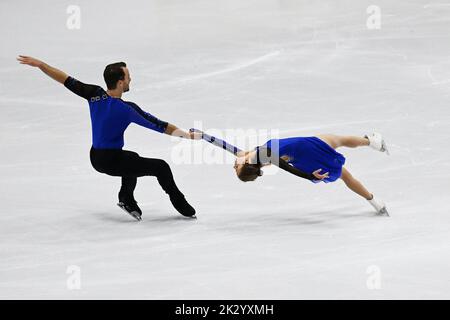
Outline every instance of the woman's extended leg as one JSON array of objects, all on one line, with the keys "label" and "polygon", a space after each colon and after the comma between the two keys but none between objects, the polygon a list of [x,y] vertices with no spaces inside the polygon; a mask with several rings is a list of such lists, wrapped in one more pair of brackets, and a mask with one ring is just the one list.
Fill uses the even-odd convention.
[{"label": "woman's extended leg", "polygon": [[372,200],[373,196],[359,181],[355,179],[347,169],[343,167],[342,170],[342,174],[340,178],[342,179],[347,186],[347,187],[367,200]]},{"label": "woman's extended leg", "polygon": [[[388,151],[385,147],[384,141],[380,135],[377,136],[379,144],[374,147],[370,144],[374,137],[370,139],[365,137],[349,136],[340,136],[329,134],[324,134],[316,136],[335,149],[342,146],[353,148],[361,146],[372,146],[373,148],[383,152]],[[341,178],[349,189],[366,199],[372,205],[379,215],[384,215],[389,216],[385,204],[368,191],[359,181],[355,179],[345,167],[342,167],[342,171]]]},{"label": "woman's extended leg", "polygon": [[329,145],[334,149],[344,146],[345,147],[354,148],[362,146],[369,146],[369,139],[365,138],[366,137],[350,136],[342,136],[330,134],[319,134],[321,135],[317,135],[317,137],[325,142]]}]

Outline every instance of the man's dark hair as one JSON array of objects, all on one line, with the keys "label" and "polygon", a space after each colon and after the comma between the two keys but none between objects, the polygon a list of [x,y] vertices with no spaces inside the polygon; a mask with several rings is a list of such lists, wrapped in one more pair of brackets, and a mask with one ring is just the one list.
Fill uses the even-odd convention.
[{"label": "man's dark hair", "polygon": [[126,63],[122,62],[116,62],[118,63],[114,63],[107,65],[104,71],[103,75],[108,89],[111,90],[116,89],[117,85],[118,80],[124,80],[125,76],[125,71],[124,73],[123,67],[126,67]]},{"label": "man's dark hair", "polygon": [[246,163],[248,164],[244,164],[239,173],[238,176],[239,179],[244,182],[254,181],[257,177],[262,175],[261,169],[261,165],[257,164],[250,164]]}]

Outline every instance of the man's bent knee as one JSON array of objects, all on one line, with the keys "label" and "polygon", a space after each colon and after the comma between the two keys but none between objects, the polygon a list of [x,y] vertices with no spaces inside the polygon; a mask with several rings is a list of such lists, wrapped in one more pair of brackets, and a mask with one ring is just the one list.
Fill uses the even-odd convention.
[{"label": "man's bent knee", "polygon": [[157,159],[158,166],[162,169],[161,170],[167,171],[171,171],[170,166],[166,161],[161,159]]},{"label": "man's bent knee", "polygon": [[152,164],[153,170],[154,173],[155,171],[155,175],[161,178],[164,178],[172,176],[172,171],[169,164],[164,160],[160,159],[154,159]]}]

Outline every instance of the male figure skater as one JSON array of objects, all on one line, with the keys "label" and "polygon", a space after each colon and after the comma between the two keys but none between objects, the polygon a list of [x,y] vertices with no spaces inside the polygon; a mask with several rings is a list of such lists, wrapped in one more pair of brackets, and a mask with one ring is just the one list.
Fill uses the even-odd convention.
[{"label": "male figure skater", "polygon": [[135,152],[123,150],[124,142],[124,132],[130,123],[135,123],[155,131],[188,139],[201,139],[201,135],[194,133],[188,133],[167,122],[163,121],[144,111],[135,103],[122,100],[122,94],[129,91],[129,85],[131,81],[129,70],[124,62],[114,63],[106,66],[103,76],[107,86],[107,92],[97,85],[85,84],[40,60],[27,56],[20,55],[17,59],[21,64],[37,67],[47,75],[61,84],[77,95],[86,99],[89,102],[93,140],[90,155],[91,164],[98,172],[113,176],[122,176],[122,185],[118,195],[119,201],[118,205],[137,220],[141,220],[142,212],[138,206],[133,194],[137,181],[137,177],[148,176],[155,176],[164,191],[168,194],[175,209],[184,216],[195,217],[195,210],[186,200],[182,192],[177,188],[169,164],[161,159],[147,158],[141,157]]},{"label": "male figure skater", "polygon": [[251,151],[242,151],[236,154],[238,157],[235,162],[234,168],[239,179],[244,182],[253,181],[262,175],[261,167],[274,164],[293,174],[316,183],[323,181],[327,183],[333,182],[341,178],[348,188],[367,200],[374,208],[379,215],[388,215],[385,203],[377,199],[344,167],[345,157],[334,149],[341,147],[347,147],[352,148],[368,146],[378,151],[388,153],[385,141],[380,133],[373,133],[363,137],[353,136],[342,136],[331,134],[324,134],[308,137],[295,137],[280,139],[272,139]]}]

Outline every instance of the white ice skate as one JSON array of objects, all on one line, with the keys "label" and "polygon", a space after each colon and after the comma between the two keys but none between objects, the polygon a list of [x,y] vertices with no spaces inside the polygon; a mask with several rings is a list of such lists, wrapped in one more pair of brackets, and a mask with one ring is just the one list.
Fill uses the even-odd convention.
[{"label": "white ice skate", "polygon": [[385,203],[383,201],[379,200],[373,196],[371,200],[368,200],[368,201],[374,208],[377,212],[377,215],[384,216],[389,216]]},{"label": "white ice skate", "polygon": [[385,142],[384,139],[380,133],[377,133],[375,132],[368,135],[365,135],[365,138],[369,139],[369,146],[374,149],[381,152],[386,152],[387,155],[389,155],[389,151],[388,150]]}]

